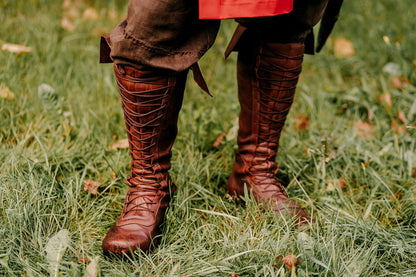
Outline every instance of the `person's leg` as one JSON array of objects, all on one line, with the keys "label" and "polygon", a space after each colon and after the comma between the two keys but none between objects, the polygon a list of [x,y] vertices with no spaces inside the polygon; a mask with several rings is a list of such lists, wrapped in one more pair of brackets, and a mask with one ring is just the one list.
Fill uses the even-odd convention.
[{"label": "person's leg", "polygon": [[244,186],[251,192],[257,201],[271,204],[278,215],[289,214],[299,223],[305,223],[308,219],[308,215],[293,201],[289,199],[281,184],[277,180],[275,176],[277,168],[275,160],[280,136],[286,118],[292,104],[296,87],[300,73],[305,48],[304,43],[312,28],[317,22],[321,16],[327,1],[316,1],[303,0],[295,2],[294,11],[289,14],[272,18],[246,19],[238,20],[246,29],[237,45],[239,51],[238,56],[237,72],[239,101],[241,106],[239,121],[238,146],[235,163],[228,183],[227,190],[230,195],[244,195]]},{"label": "person's leg", "polygon": [[114,70],[121,97],[130,149],[131,160],[131,172],[127,180],[130,188],[125,199],[123,210],[117,222],[108,232],[101,245],[105,253],[128,254],[137,249],[145,251],[156,244],[156,238],[160,233],[160,226],[163,222],[164,216],[175,188],[169,176],[171,149],[177,133],[177,121],[182,102],[186,78],[189,69],[213,43],[218,27],[218,21],[198,21],[197,2],[186,0],[155,1],[149,0],[131,0],[129,4],[128,18],[117,26],[111,34],[111,57],[115,63]]}]

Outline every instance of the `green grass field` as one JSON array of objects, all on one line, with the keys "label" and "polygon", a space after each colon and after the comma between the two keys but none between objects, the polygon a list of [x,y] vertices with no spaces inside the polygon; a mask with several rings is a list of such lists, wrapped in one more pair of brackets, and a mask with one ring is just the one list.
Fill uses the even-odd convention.
[{"label": "green grass field", "polygon": [[[286,123],[277,160],[279,167],[278,177],[287,187],[287,193],[315,218],[316,222],[310,230],[296,230],[290,220],[276,218],[270,209],[259,206],[250,198],[245,205],[227,201],[225,190],[227,179],[231,171],[236,147],[235,128],[239,110],[235,77],[235,53],[225,62],[222,54],[236,24],[232,21],[224,21],[216,43],[201,61],[201,67],[214,97],[210,98],[195,85],[190,74],[179,122],[179,134],[174,146],[171,175],[178,189],[166,218],[160,245],[150,253],[138,253],[130,260],[107,259],[102,255],[101,242],[108,229],[119,216],[127,188],[124,179],[128,176],[130,159],[128,149],[108,150],[111,144],[126,137],[122,112],[111,66],[98,64],[100,34],[107,32],[125,16],[127,0],[79,0],[66,7],[61,1],[43,0],[0,0],[0,44],[19,44],[32,48],[27,54],[0,51],[0,276],[130,276],[234,276],[359,276],[416,276],[416,10],[414,0],[377,0],[345,1],[340,20],[322,52],[314,56],[306,56],[295,102]],[[352,43],[356,53],[349,57],[340,56],[336,46],[342,36]],[[85,178],[102,183],[98,197],[84,191]],[[297,270],[291,273],[281,260],[291,253],[299,259]],[[228,135],[216,148],[214,141],[226,131]]]}]

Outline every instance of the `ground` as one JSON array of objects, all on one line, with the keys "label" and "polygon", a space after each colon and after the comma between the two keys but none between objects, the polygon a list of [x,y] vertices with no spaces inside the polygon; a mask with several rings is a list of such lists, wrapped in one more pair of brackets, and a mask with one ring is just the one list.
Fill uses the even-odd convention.
[{"label": "ground", "polygon": [[[124,180],[129,174],[129,154],[126,148],[110,149],[114,143],[126,138],[122,113],[111,65],[98,65],[99,35],[108,31],[125,16],[127,1],[115,0],[102,1],[0,0],[0,45],[0,217],[0,275],[15,276],[69,275],[116,276],[133,275],[158,276],[291,276],[283,258],[293,253],[299,261],[295,274],[304,276],[416,276],[416,35],[416,11],[413,0],[345,1],[339,21],[322,53],[306,57],[294,104],[286,123],[277,160],[279,167],[278,177],[287,188],[287,193],[312,215],[315,221],[310,230],[296,230],[289,219],[277,219],[269,208],[259,206],[248,197],[246,205],[227,200],[225,186],[232,167],[236,147],[235,134],[239,109],[235,81],[235,53],[225,62],[222,55],[236,25],[232,20],[224,21],[215,45],[201,61],[201,67],[214,97],[207,96],[193,82],[190,74],[179,122],[179,136],[174,146],[171,175],[178,189],[166,218],[160,245],[149,253],[137,253],[129,262],[104,258],[101,249],[102,237],[119,216],[127,187]],[[98,195],[84,190],[85,179],[99,182]],[[16,44],[30,48],[19,47],[15,52],[6,44]]]}]

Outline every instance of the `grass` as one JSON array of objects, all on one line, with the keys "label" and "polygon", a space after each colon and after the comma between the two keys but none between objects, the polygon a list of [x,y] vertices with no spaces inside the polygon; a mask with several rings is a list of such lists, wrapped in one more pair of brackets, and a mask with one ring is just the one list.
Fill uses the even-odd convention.
[{"label": "grass", "polygon": [[[124,181],[129,172],[129,155],[127,150],[109,151],[108,146],[125,136],[124,123],[111,66],[98,64],[98,34],[110,29],[124,16],[127,1],[81,1],[73,15],[74,31],[67,31],[60,26],[64,13],[60,1],[42,0],[20,1],[0,0],[0,43],[15,43],[32,47],[33,51],[23,56],[0,50],[0,88],[9,88],[15,95],[14,99],[0,98],[0,275],[17,276],[41,276],[50,274],[46,249],[49,241],[61,230],[68,230],[70,235],[68,247],[59,263],[60,275],[83,276],[91,260],[98,255],[98,275],[103,276],[229,276],[233,273],[243,276],[291,276],[280,258],[294,253],[300,259],[297,276],[416,276],[416,269],[416,94],[415,45],[416,13],[411,0],[346,1],[330,41],[321,54],[306,57],[296,99],[286,124],[277,161],[280,168],[278,177],[287,187],[288,194],[312,214],[317,222],[310,231],[295,230],[290,220],[276,218],[271,211],[248,199],[246,205],[226,201],[225,186],[231,170],[236,143],[232,133],[217,148],[211,145],[219,135],[235,127],[239,109],[235,81],[235,54],[225,62],[221,56],[234,29],[234,21],[224,22],[215,45],[200,63],[214,98],[210,99],[189,79],[179,123],[179,136],[174,146],[171,176],[179,188],[166,218],[161,244],[151,253],[138,253],[129,261],[107,259],[102,256],[100,241],[119,215],[127,188]],[[337,37],[346,37],[354,45],[355,55],[348,58],[335,57],[333,43]],[[95,197],[83,191],[84,178],[103,182],[99,197]],[[397,77],[405,77],[404,88],[391,87],[392,74],[382,71],[387,63],[394,63]],[[91,6],[100,14],[97,21],[82,19],[82,11]],[[302,131],[292,127],[306,116],[310,127]],[[371,135],[358,135],[363,122],[369,125]],[[392,105],[380,98],[387,95],[391,97]],[[406,116],[408,123],[401,122],[400,112]],[[39,89],[42,83],[54,89]]]}]

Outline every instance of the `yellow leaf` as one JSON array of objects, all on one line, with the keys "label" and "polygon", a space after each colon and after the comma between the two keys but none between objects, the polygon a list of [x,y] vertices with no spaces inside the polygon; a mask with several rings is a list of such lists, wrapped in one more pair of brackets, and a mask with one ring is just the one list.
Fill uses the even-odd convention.
[{"label": "yellow leaf", "polygon": [[354,130],[356,131],[357,135],[364,138],[368,138],[369,136],[373,137],[374,135],[374,133],[371,125],[365,122],[360,121],[356,121],[355,123],[354,121]]},{"label": "yellow leaf", "polygon": [[15,96],[13,92],[7,87],[2,87],[0,90],[0,98],[6,99],[9,100],[14,100],[15,98]]},{"label": "yellow leaf", "polygon": [[4,51],[8,51],[13,53],[22,54],[26,54],[32,51],[32,49],[31,47],[27,47],[22,45],[14,44],[7,44],[7,43],[2,45],[2,50]]},{"label": "yellow leaf", "polygon": [[73,31],[75,29],[75,25],[72,22],[72,21],[65,17],[63,19],[62,17],[61,24],[62,28],[68,31]]},{"label": "yellow leaf", "polygon": [[355,53],[355,51],[353,45],[351,41],[343,37],[338,37],[340,38],[336,38],[334,42],[334,54],[339,57],[350,57],[354,55]]},{"label": "yellow leaf", "polygon": [[384,93],[379,96],[379,100],[381,103],[385,103],[386,105],[391,107],[392,105],[392,99],[390,94],[388,93]]},{"label": "yellow leaf", "polygon": [[103,184],[101,183],[93,180],[87,179],[85,179],[84,182],[84,191],[88,192],[95,196],[99,194],[98,188]]},{"label": "yellow leaf", "polygon": [[99,18],[98,12],[93,8],[87,8],[83,13],[83,19],[88,20],[97,21]]},{"label": "yellow leaf", "polygon": [[393,132],[397,134],[401,134],[406,132],[406,127],[402,125],[399,125],[396,121],[395,119],[392,119],[391,125]]},{"label": "yellow leaf", "polygon": [[109,145],[109,150],[113,150],[129,148],[129,144],[128,139],[124,139],[120,140],[114,143],[110,146]]},{"label": "yellow leaf", "polygon": [[405,84],[409,84],[410,83],[408,79],[404,77],[401,77],[393,76],[391,82],[391,87],[393,88],[397,88],[401,90],[405,90]]},{"label": "yellow leaf", "polygon": [[398,114],[398,119],[402,122],[406,124],[408,121],[408,120],[406,116],[403,111],[399,110],[398,109],[397,116]]}]

